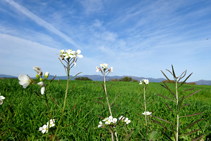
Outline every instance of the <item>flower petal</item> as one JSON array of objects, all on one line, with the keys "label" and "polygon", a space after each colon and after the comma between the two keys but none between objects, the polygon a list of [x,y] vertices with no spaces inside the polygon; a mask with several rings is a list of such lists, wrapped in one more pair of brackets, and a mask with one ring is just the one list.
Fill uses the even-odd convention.
[{"label": "flower petal", "polygon": [[42,87],[41,90],[41,94],[43,95],[45,91],[45,87]]}]

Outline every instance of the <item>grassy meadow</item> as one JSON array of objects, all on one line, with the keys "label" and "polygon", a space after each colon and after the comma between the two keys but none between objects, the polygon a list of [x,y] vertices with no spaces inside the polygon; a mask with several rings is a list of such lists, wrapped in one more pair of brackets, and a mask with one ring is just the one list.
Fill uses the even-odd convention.
[{"label": "grassy meadow", "polygon": [[[40,85],[31,85],[24,89],[19,83],[18,79],[0,79],[0,92],[5,98],[2,105],[0,105],[0,140],[45,140],[46,135],[41,133],[38,128],[48,121],[45,102],[42,97],[35,94],[34,90],[38,93],[40,93]],[[107,134],[105,129],[98,128],[99,121],[103,120],[97,116],[105,117],[109,117],[109,112],[108,107],[93,101],[95,100],[100,102],[106,104],[105,94],[102,88],[91,81],[70,81],[69,90],[70,91],[67,96],[67,102],[63,119],[56,139],[63,140],[92,141],[97,140],[110,140],[110,133]],[[128,129],[133,131],[130,136],[129,140],[142,140],[142,136],[141,134],[144,128],[142,122],[144,122],[144,117],[142,114],[144,110],[141,104],[135,101],[143,102],[143,92],[139,88],[143,89],[143,85],[139,85],[139,82],[112,82],[108,81],[106,84],[110,104],[120,91],[121,92],[114,105],[112,108],[113,117],[118,118],[123,115],[131,120],[131,123],[127,125]],[[182,129],[197,120],[202,118],[204,119],[187,129],[182,131],[183,134],[200,128],[201,130],[180,138],[180,140],[190,140],[199,137],[204,134],[207,134],[202,138],[205,140],[210,140],[207,138],[211,138],[211,129],[210,125],[211,121],[211,86],[197,85],[190,85],[184,84],[179,90],[179,95],[183,94],[188,95],[200,89],[200,91],[189,98],[184,100],[184,104],[190,103],[190,105],[183,108],[181,115],[190,115],[196,113],[204,112],[205,113],[195,116],[180,118],[181,122],[180,125]],[[164,88],[158,83],[149,82],[146,91],[149,103],[154,100],[156,101],[147,106],[147,111],[153,112],[153,115],[173,122],[172,120],[173,113],[166,107],[165,102],[173,109],[176,109],[175,105],[171,102],[155,94],[160,94],[170,98],[174,97]],[[49,100],[49,104],[53,118],[56,120],[56,126],[60,117],[63,104],[66,86],[66,80],[60,80],[61,84],[55,79],[49,86],[46,93],[49,98],[54,98]],[[158,124],[151,122],[152,131],[155,131],[157,140],[168,140],[162,132],[172,137],[170,132]],[[126,139],[126,131],[123,131],[119,136],[120,141]],[[170,125],[160,120],[155,119],[170,129]],[[170,89],[174,89],[174,84],[167,84]],[[54,133],[57,127],[54,127],[50,133]],[[103,84],[103,81],[96,81],[99,85]],[[195,89],[188,91],[184,91],[182,90],[193,88]],[[76,106],[73,110],[73,108],[76,103]],[[71,89],[74,84],[72,92]],[[113,83],[112,87],[109,86]]]}]

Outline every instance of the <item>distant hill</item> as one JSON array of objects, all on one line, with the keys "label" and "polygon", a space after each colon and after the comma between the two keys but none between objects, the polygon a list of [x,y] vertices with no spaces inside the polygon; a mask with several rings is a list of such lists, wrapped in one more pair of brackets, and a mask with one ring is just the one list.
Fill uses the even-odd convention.
[{"label": "distant hill", "polygon": [[[149,78],[141,77],[133,76],[129,76],[127,77],[132,77],[132,79],[135,79],[139,81],[143,79],[148,79],[150,83],[151,82],[161,82],[166,79],[162,78]],[[93,80],[94,81],[103,81],[103,76],[101,75],[80,75],[79,73],[78,77],[87,77]],[[195,81],[197,85],[211,85],[211,80],[198,80],[200,81]],[[111,79],[115,79],[115,78],[119,79],[124,77],[126,76],[106,76],[106,80],[109,81]],[[17,78],[19,77],[8,75],[0,74],[0,78]],[[67,76],[57,76],[56,79],[60,78],[58,79],[62,80],[67,80]],[[49,78],[47,79],[51,79],[55,76],[52,75],[49,75]],[[70,76],[70,78],[72,77],[74,76]]]}]

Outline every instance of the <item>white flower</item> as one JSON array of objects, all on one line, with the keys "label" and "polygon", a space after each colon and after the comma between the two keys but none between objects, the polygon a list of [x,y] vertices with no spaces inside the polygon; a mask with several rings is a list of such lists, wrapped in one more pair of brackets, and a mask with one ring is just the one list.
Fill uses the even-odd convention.
[{"label": "white flower", "polygon": [[31,79],[27,76],[23,74],[20,74],[18,78],[19,80],[19,84],[23,86],[23,88],[25,88],[30,84],[32,83]]},{"label": "white flower", "polygon": [[109,125],[111,122],[111,116],[108,118],[106,118],[102,121],[105,121],[105,124]]},{"label": "white flower", "polygon": [[5,97],[4,96],[0,96],[0,105],[4,104],[3,103],[3,99],[5,99]]},{"label": "white flower", "polygon": [[109,72],[113,72],[113,68],[112,66],[109,70]]},{"label": "white flower", "polygon": [[35,66],[33,67],[34,71],[36,71],[38,75],[39,73],[40,77],[42,75],[42,71],[41,68],[37,67],[39,66]]},{"label": "white flower", "polygon": [[96,72],[102,71],[101,70],[97,65],[96,67]]},{"label": "white flower", "polygon": [[102,122],[100,120],[98,127],[99,128],[103,126]]},{"label": "white flower", "polygon": [[39,132],[40,130],[43,134],[48,132],[48,126],[47,125],[43,125],[43,126],[39,128]]},{"label": "white flower", "polygon": [[127,123],[125,124],[129,124],[131,121],[127,118],[123,121]]},{"label": "white flower", "polygon": [[100,64],[100,65],[103,69],[107,69],[108,64],[104,63],[105,64]]},{"label": "white flower", "polygon": [[72,58],[80,57],[78,58],[83,58],[83,55],[80,55],[81,51],[79,50],[77,50],[76,53],[75,52],[73,56],[75,56]]},{"label": "white flower", "polygon": [[124,120],[126,118],[122,116],[118,119],[120,120]]},{"label": "white flower", "polygon": [[[51,119],[50,122],[49,128],[50,126],[50,128],[55,126],[55,119]],[[47,127],[48,125],[49,121],[48,123],[47,121]]]},{"label": "white flower", "polygon": [[45,91],[45,86],[44,88],[45,85],[43,81],[42,81],[38,83],[37,84],[41,86],[41,94],[43,95]]},{"label": "white flower", "polygon": [[144,84],[149,84],[149,80],[147,79],[142,79],[142,82],[141,80],[139,84],[143,84],[141,83],[144,82]]},{"label": "white flower", "polygon": [[153,113],[151,112],[147,111],[141,114],[145,115],[151,115]]},{"label": "white flower", "polygon": [[115,123],[117,122],[117,118],[113,118],[112,122]]},{"label": "white flower", "polygon": [[45,78],[47,79],[49,75],[49,72],[46,72],[44,75]]}]

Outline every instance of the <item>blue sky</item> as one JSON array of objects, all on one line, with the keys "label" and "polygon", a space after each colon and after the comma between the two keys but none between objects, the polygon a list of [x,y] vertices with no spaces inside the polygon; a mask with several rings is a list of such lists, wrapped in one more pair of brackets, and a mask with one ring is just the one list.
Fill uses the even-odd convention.
[{"label": "blue sky", "polygon": [[189,75],[192,71],[193,74],[188,81],[207,80],[211,80],[211,1],[205,0],[143,0],[134,0],[130,1],[126,0],[68,0],[0,0],[0,74],[4,74],[17,76],[22,73],[27,74],[33,77],[35,73],[32,67],[37,66],[41,67],[44,72],[48,71],[53,75],[64,76],[65,72],[63,67],[58,60],[58,55],[60,49],[71,49],[76,50],[80,49],[81,53],[84,57],[78,60],[77,65],[71,71],[72,76],[82,70],[82,75],[101,75],[96,72],[96,67],[103,63],[107,63],[109,67],[113,66],[114,71],[111,75],[124,75],[144,77],[149,78],[165,78],[159,70],[163,70],[168,74],[164,69],[171,69],[171,64],[173,64],[177,75],[180,75],[185,69]]}]

